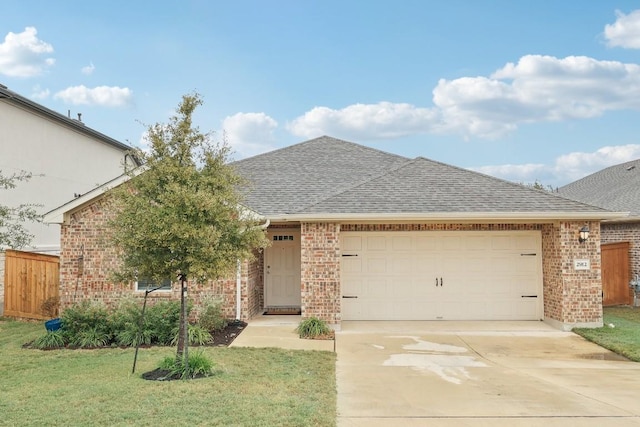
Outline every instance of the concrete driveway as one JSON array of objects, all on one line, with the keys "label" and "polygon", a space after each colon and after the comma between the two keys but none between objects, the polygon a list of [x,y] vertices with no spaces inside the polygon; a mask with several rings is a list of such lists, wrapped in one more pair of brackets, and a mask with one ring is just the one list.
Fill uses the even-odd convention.
[{"label": "concrete driveway", "polygon": [[542,322],[343,322],[341,331],[336,335],[338,404],[338,426],[448,426],[640,426],[640,363],[631,362],[593,344],[572,333],[559,331]]}]

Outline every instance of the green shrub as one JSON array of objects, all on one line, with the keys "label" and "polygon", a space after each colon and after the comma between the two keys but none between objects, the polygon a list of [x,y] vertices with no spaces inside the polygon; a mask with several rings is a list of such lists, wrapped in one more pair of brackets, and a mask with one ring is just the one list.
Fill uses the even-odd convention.
[{"label": "green shrub", "polygon": [[197,323],[203,328],[208,331],[215,331],[223,329],[228,325],[227,320],[223,314],[222,307],[222,300],[219,298],[211,298],[203,301],[203,307],[199,314]]},{"label": "green shrub", "polygon": [[187,367],[185,366],[184,361],[171,356],[164,358],[160,363],[159,368],[164,370],[169,371],[168,378],[192,379],[201,376],[210,376],[213,372],[213,363],[202,351],[198,351],[189,354]]},{"label": "green shrub", "polygon": [[300,323],[296,329],[296,332],[299,334],[300,338],[312,338],[329,335],[332,331],[324,321],[314,317],[309,318],[305,319]]},{"label": "green shrub", "polygon": [[70,341],[70,345],[79,347],[84,348],[89,348],[102,347],[110,343],[111,339],[111,335],[107,332],[98,327],[94,327],[79,332],[73,335]]},{"label": "green shrub", "polygon": [[162,345],[170,345],[175,335],[175,331],[179,324],[180,310],[180,301],[161,301],[151,306],[148,306],[145,314],[144,329],[150,331],[152,343]]},{"label": "green shrub", "polygon": [[32,344],[32,346],[38,349],[48,349],[59,348],[64,347],[66,343],[64,335],[62,330],[58,330],[56,331],[49,331],[44,335],[37,338]]},{"label": "green shrub", "polygon": [[61,317],[63,325],[62,329],[67,338],[70,343],[84,342],[92,334],[97,341],[106,340],[107,343],[111,340],[112,330],[108,312],[104,305],[92,303],[89,301],[82,301],[80,303],[68,308],[63,312]]},{"label": "green shrub", "polygon": [[[188,324],[188,335],[189,345],[204,345],[212,341],[212,336],[210,332],[199,325]],[[174,331],[174,336],[171,342],[171,345],[177,345],[178,340],[179,326]]]}]

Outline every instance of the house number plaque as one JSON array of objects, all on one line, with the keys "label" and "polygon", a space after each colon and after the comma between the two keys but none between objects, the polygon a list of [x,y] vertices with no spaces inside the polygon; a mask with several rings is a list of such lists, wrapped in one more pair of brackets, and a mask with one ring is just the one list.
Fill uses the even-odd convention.
[{"label": "house number plaque", "polygon": [[577,259],[575,260],[574,261],[574,269],[577,270],[590,270],[590,260],[588,259]]}]

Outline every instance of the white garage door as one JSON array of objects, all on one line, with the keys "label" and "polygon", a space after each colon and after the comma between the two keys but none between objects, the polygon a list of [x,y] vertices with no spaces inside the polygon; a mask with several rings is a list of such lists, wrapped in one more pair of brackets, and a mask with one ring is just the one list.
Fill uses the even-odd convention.
[{"label": "white garage door", "polygon": [[541,237],[538,231],[470,232],[343,232],[341,237],[342,259],[341,272],[342,320],[537,320],[542,318],[542,296]]}]

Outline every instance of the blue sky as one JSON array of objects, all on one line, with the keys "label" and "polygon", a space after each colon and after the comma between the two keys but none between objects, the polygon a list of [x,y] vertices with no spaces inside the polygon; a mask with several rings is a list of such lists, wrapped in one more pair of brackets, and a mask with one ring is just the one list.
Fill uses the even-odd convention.
[{"label": "blue sky", "polygon": [[326,134],[408,157],[422,156],[518,182],[535,182],[557,187],[613,164],[640,158],[640,3],[634,1],[537,0],[528,2],[508,0],[284,1],[218,1],[214,0],[150,1],[62,1],[4,0],[0,17],[0,84],[60,113],[81,114],[86,125],[131,145],[142,145],[145,125],[166,121],[184,94],[198,91],[206,101],[195,118],[202,131],[225,131],[238,159]]}]

